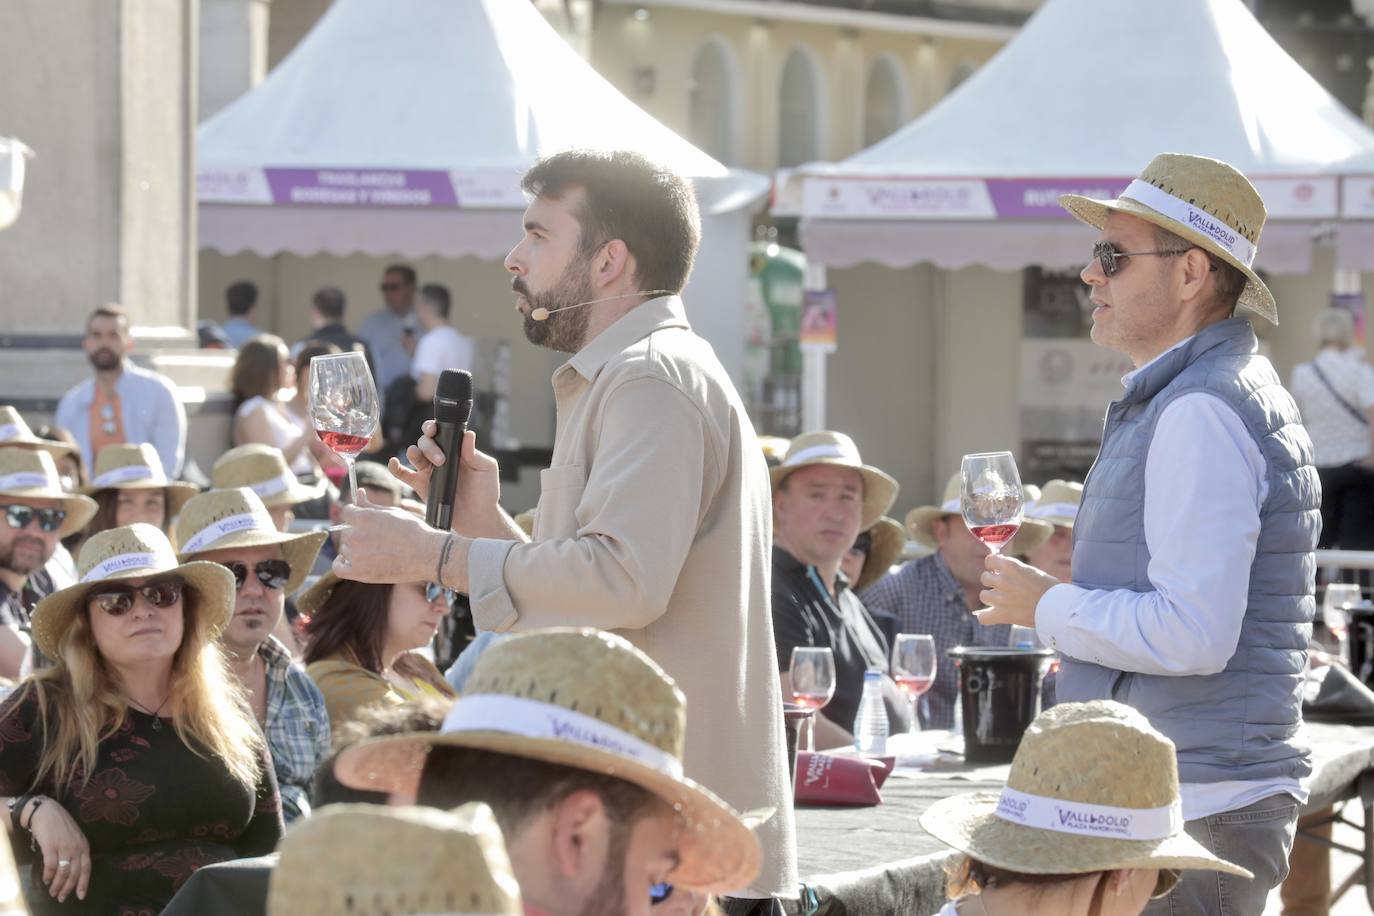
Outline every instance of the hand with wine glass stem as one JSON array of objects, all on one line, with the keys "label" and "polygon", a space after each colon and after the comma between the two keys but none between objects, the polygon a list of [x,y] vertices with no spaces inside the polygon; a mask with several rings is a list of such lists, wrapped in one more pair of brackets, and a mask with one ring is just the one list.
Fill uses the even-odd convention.
[{"label": "hand with wine glass stem", "polygon": [[909,733],[915,735],[921,731],[919,708],[924,696],[932,688],[937,668],[937,654],[933,636],[925,634],[898,634],[895,641],[892,660],[892,677],[912,702],[912,722]]},{"label": "hand with wine glass stem", "polygon": [[356,501],[357,485],[354,464],[358,454],[366,447],[377,427],[380,414],[377,394],[371,371],[363,354],[352,351],[316,357],[310,362],[310,416],[321,440],[346,462],[349,474],[350,492]]},{"label": "hand with wine glass stem", "polygon": [[[814,716],[819,716],[822,710],[833,698],[837,685],[835,664],[832,650],[828,647],[796,646],[792,652],[790,673],[792,698],[795,703],[813,710]],[[815,722],[813,718],[808,737],[808,751],[815,752]]]}]

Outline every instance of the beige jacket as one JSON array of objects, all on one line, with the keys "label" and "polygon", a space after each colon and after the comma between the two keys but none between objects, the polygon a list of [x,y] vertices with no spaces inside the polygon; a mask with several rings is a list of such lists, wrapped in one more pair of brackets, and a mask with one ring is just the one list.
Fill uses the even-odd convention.
[{"label": "beige jacket", "polygon": [[791,785],[786,762],[779,683],[770,611],[771,490],[763,454],[742,403],[710,346],[692,332],[679,298],[666,296],[638,306],[598,336],[553,374],[558,419],[551,467],[543,472],[533,543],[477,539],[468,560],[474,622],[482,630],[519,630],[558,625],[585,625],[617,631],[651,656],[677,681],[688,699],[685,773],[740,810],[772,806],[776,815],[759,829],[765,864],[754,885],[739,896],[797,896],[797,879]]}]

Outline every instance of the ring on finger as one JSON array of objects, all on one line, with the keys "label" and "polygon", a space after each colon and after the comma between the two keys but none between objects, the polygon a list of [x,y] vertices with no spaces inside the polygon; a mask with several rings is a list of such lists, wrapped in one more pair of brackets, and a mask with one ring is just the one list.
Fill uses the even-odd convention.
[{"label": "ring on finger", "polygon": [[72,859],[57,859],[57,868],[71,868],[72,863]]}]

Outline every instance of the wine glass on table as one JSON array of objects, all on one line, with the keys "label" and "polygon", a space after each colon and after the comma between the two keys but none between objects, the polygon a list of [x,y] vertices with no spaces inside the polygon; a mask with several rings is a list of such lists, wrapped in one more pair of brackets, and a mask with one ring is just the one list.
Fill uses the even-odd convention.
[{"label": "wine glass on table", "polygon": [[814,711],[808,736],[808,751],[815,752],[815,716],[832,700],[836,689],[836,673],[833,652],[829,647],[794,647],[791,658],[790,678],[793,702]]},{"label": "wine glass on table", "polygon": [[919,707],[922,698],[932,687],[937,668],[937,655],[933,636],[924,634],[898,634],[894,644],[891,675],[912,703],[912,722],[909,732],[912,736],[920,732]]},{"label": "wine glass on table", "polygon": [[985,544],[993,554],[998,554],[1018,531],[1023,519],[1024,496],[1014,458],[1009,451],[964,455],[961,467],[961,511],[966,524],[973,535]]},{"label": "wine glass on table", "polygon": [[350,352],[315,357],[310,364],[310,382],[309,399],[311,420],[321,440],[346,463],[353,501],[357,500],[357,484],[354,463],[358,454],[366,447],[377,427],[380,412],[377,392],[370,369],[362,352]]},{"label": "wine glass on table", "polygon": [[1347,637],[1349,620],[1346,610],[1360,602],[1362,597],[1360,588],[1357,584],[1341,583],[1329,583],[1325,589],[1322,608],[1323,623],[1328,631],[1335,640],[1339,654],[1343,655]]}]

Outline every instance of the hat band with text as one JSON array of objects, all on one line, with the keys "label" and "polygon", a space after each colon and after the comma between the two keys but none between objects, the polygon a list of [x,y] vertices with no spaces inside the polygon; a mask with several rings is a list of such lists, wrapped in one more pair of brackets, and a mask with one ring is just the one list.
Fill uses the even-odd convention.
[{"label": "hat band with text", "polygon": [[1025,793],[1006,786],[1002,791],[994,815],[1005,821],[1033,828],[1081,836],[1144,841],[1165,839],[1182,832],[1184,821],[1180,802],[1157,808],[1128,808],[1071,801]]},{"label": "hat band with text", "polygon": [[275,534],[275,528],[269,529],[262,519],[251,513],[244,513],[223,518],[209,524],[188,540],[181,550],[183,554],[195,553],[207,549],[215,543],[231,534],[247,530],[271,530]]},{"label": "hat band with text", "polygon": [[159,470],[145,465],[128,465],[104,472],[93,480],[92,486],[100,488],[117,486],[117,484],[143,480],[153,480],[166,484]]},{"label": "hat band with text", "polygon": [[1174,196],[1143,180],[1135,179],[1120,196],[1145,205],[1165,216],[1209,238],[1238,258],[1247,267],[1251,267],[1258,249],[1235,229],[1212,215],[1182,199]]},{"label": "hat band with text", "polygon": [[824,444],[806,447],[786,457],[782,466],[791,467],[820,458],[832,458],[848,460],[858,465],[859,461],[858,456],[847,452],[836,445]]},{"label": "hat band with text", "polygon": [[39,472],[17,472],[0,476],[0,490],[5,490],[39,488],[49,488],[56,489],[56,483],[50,480],[46,474]]},{"label": "hat band with text", "polygon": [[158,556],[151,553],[129,553],[114,556],[103,561],[90,569],[80,580],[84,583],[107,578],[118,573],[134,569],[153,569],[159,566]]},{"label": "hat band with text", "polygon": [[270,497],[286,491],[298,482],[294,474],[288,470],[277,477],[267,480],[247,485],[250,490],[260,497]]},{"label": "hat band with text", "polygon": [[1066,517],[1075,518],[1079,509],[1079,505],[1074,503],[1060,502],[1058,503],[1038,504],[1028,508],[1025,513],[1029,517],[1036,519],[1048,519],[1058,517]]},{"label": "hat band with text", "polygon": [[553,740],[580,745],[635,761],[674,779],[682,779],[683,764],[673,755],[599,719],[556,705],[526,698],[494,694],[478,694],[464,697],[453,706],[440,729],[440,733],[479,732],[501,732],[533,739]]}]

